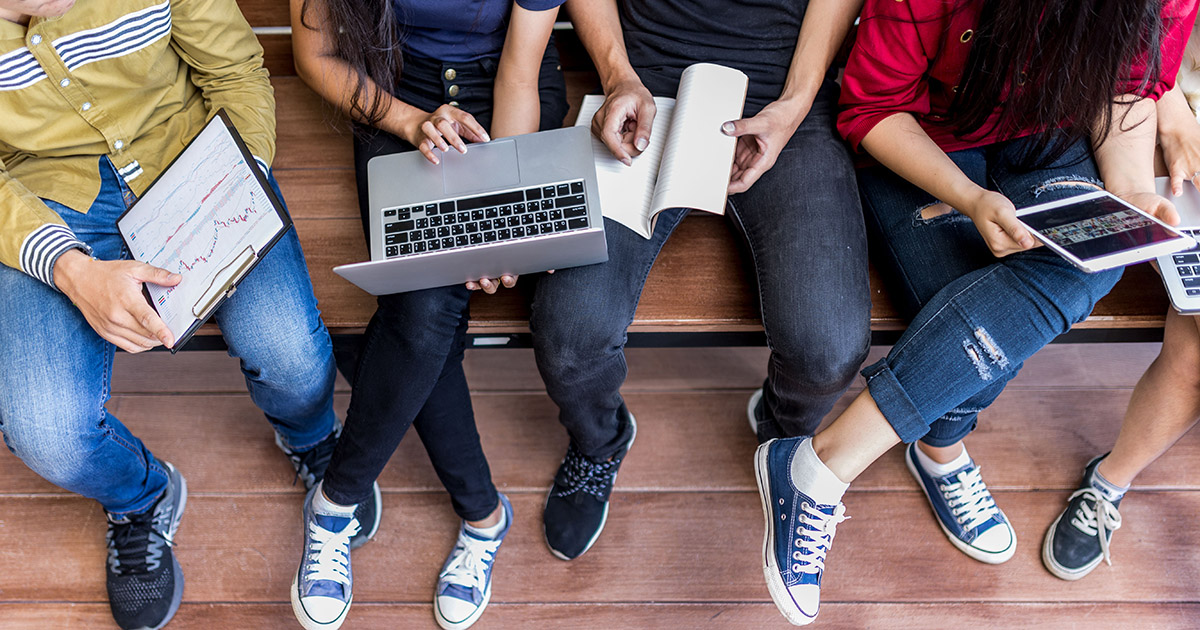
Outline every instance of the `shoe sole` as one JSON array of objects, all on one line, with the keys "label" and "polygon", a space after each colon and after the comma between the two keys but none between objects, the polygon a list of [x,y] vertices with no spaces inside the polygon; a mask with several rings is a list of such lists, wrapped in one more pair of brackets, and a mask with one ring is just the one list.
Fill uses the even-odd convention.
[{"label": "shoe sole", "polygon": [[[1014,556],[1017,545],[1015,531],[1009,522],[1009,528],[1012,535],[1012,543],[1006,550],[996,553],[987,552],[973,547],[957,538],[941,521],[932,507],[933,501],[918,471],[908,448],[905,448],[905,460],[906,466],[931,505],[931,510],[934,519],[949,541],[958,549],[969,557],[983,563],[990,564],[1002,564]],[[1004,521],[1008,521],[1006,515]]]},{"label": "shoe sole", "polygon": [[371,500],[374,502],[376,518],[374,522],[371,524],[372,528],[363,536],[357,535],[351,539],[350,549],[353,550],[361,547],[371,540],[376,534],[380,526],[382,511],[382,501],[381,490],[379,485],[376,481],[373,485],[373,492]]},{"label": "shoe sole", "polygon": [[308,617],[300,601],[298,590],[298,584],[299,572],[297,571],[293,578],[290,595],[291,603],[294,615],[302,627],[306,630],[337,630],[343,623],[351,607],[353,600],[352,595],[341,614],[335,620],[325,623],[318,622]]},{"label": "shoe sole", "polygon": [[462,630],[471,626],[480,618],[490,601],[491,591],[491,584],[489,583],[483,598],[476,611],[469,616],[463,621],[455,623],[444,618],[441,613],[438,604],[438,598],[436,593],[434,597],[434,617],[437,624],[444,630]]},{"label": "shoe sole", "polygon": [[1066,512],[1064,511],[1052,524],[1047,531],[1042,547],[1042,558],[1045,568],[1054,576],[1067,581],[1076,581],[1086,576],[1102,562],[1102,556],[1096,558],[1091,562],[1080,568],[1072,570],[1057,563],[1053,557],[1053,535]]},{"label": "shoe sole", "polygon": [[[178,560],[172,552],[174,584],[173,599],[163,620],[157,626],[144,626],[134,630],[160,630],[169,623],[177,612],[182,602],[182,596],[184,588],[184,575]],[[179,527],[187,502],[187,487],[186,480],[170,462],[163,462],[169,474],[179,474],[180,480],[179,501],[172,518],[168,534],[170,540],[174,541],[175,535]]]},{"label": "shoe sole", "polygon": [[747,405],[747,415],[752,434],[757,438],[758,434],[758,423],[754,413],[759,401],[763,398],[763,389],[760,388],[754,392],[750,398]]},{"label": "shoe sole", "polygon": [[[585,554],[594,544],[598,539],[604,528],[608,517],[610,501],[606,501],[600,523],[596,531],[580,553],[574,557],[570,557],[553,548],[549,541],[545,531],[545,527],[543,527],[543,536],[547,546],[553,556],[561,560],[568,562]],[[626,447],[626,455],[636,440],[637,428],[636,421],[631,413],[630,415],[633,432]],[[553,492],[553,484],[547,495],[546,502],[547,504]],[[617,477],[619,474],[619,469],[613,479],[614,490]]]},{"label": "shoe sole", "polygon": [[763,558],[763,571],[769,594],[779,611],[790,624],[798,626],[811,624],[816,618],[819,610],[810,617],[794,605],[794,600],[783,582],[774,557],[774,528],[773,511],[769,488],[770,484],[767,474],[768,451],[772,440],[757,447],[754,460],[755,475],[764,517]]}]

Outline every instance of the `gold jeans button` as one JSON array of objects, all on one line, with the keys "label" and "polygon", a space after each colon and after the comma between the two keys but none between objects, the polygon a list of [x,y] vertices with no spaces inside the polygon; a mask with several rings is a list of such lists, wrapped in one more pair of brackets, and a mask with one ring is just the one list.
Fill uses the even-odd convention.
[{"label": "gold jeans button", "polygon": [[459,86],[455,85],[451,85],[448,89],[448,94],[452,97],[457,97],[460,90]]},{"label": "gold jeans button", "polygon": [[444,75],[445,79],[449,81],[455,80],[457,76],[456,70],[452,68],[445,70]]}]

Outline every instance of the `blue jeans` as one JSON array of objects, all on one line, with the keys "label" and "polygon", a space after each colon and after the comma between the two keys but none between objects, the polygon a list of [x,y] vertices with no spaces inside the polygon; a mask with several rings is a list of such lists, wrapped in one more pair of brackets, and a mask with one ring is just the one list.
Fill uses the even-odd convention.
[{"label": "blue jeans", "polygon": [[[836,85],[829,81],[819,94],[810,113],[771,168],[747,191],[729,198],[728,213],[748,245],[757,279],[760,310],[771,353],[764,390],[764,417],[759,420],[759,439],[811,434],[855,376],[869,348],[869,297],[866,239],[851,159],[832,126],[836,110]],[[620,388],[627,374],[623,346],[646,278],[663,244],[686,214],[685,209],[670,209],[660,214],[653,237],[648,240],[606,219],[609,260],[605,263],[562,270],[538,279],[531,319],[536,360],[548,392],[560,408],[560,420],[579,449],[593,459],[609,458],[629,440],[631,427],[622,421]]]},{"label": "blue jeans", "polygon": [[[150,508],[167,485],[165,468],[136,436],[106,409],[115,347],[97,335],[66,296],[14,268],[0,266],[0,429],[10,450],[35,472],[56,485],[96,500],[111,514],[137,513]],[[290,229],[214,315],[232,356],[239,358],[250,395],[289,447],[304,450],[328,436],[335,426],[332,397],[335,372],[329,336],[320,318],[296,232]],[[107,158],[100,158],[101,191],[87,213],[79,213],[47,200],[81,240],[94,248],[94,255],[104,261],[129,258],[114,222],[125,209],[124,195],[128,190]]]},{"label": "blue jeans", "polygon": [[[993,257],[971,219],[955,211],[927,219],[921,214],[938,200],[882,167],[871,167],[858,173],[864,209],[878,255],[879,268],[899,309],[913,321],[886,357],[863,370],[871,395],[900,438],[907,444],[918,439],[933,446],[948,446],[961,440],[974,428],[978,413],[990,405],[1028,357],[1090,314],[1096,302],[1109,292],[1123,272],[1119,269],[1091,274],[1081,271],[1044,246],[1000,258]],[[1101,184],[1089,149],[1081,143],[1047,166],[1032,171],[1017,167],[1026,142],[1016,140],[948,154],[957,166],[977,184],[1005,195],[1019,208],[1093,191]]]}]

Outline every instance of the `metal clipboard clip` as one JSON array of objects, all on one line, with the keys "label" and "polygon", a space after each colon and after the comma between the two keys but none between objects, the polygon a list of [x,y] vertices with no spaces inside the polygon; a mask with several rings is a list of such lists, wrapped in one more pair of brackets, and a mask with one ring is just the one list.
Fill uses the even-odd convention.
[{"label": "metal clipboard clip", "polygon": [[192,316],[199,320],[203,320],[207,318],[215,307],[223,298],[233,295],[236,291],[236,283],[239,282],[258,257],[253,245],[248,245],[233,260],[219,270],[213,275],[209,285],[194,305],[192,309]]}]

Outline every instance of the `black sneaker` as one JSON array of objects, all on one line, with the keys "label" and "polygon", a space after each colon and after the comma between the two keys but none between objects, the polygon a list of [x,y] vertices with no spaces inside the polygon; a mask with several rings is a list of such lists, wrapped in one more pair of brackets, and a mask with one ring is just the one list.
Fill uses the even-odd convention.
[{"label": "black sneaker", "polygon": [[1090,482],[1093,472],[1104,456],[1092,460],[1085,469],[1082,486],[1070,496],[1066,509],[1049,527],[1044,541],[1042,554],[1044,565],[1055,576],[1065,580],[1078,580],[1092,571],[1102,560],[1111,565],[1109,545],[1113,534],[1121,525],[1121,518],[1118,509],[1121,499],[1110,502]]},{"label": "black sneaker", "polygon": [[[327,470],[334,450],[342,432],[342,426],[339,422],[330,435],[313,447],[304,451],[295,451],[285,445],[280,435],[276,432],[275,439],[276,445],[288,456],[296,473],[296,479],[304,481],[306,489],[310,490],[322,480]],[[362,527],[351,540],[351,549],[359,548],[371,539],[378,530],[381,518],[382,506],[380,486],[375,481],[371,498],[359,504],[354,515]]]},{"label": "black sneaker", "polygon": [[561,560],[572,560],[582,555],[594,544],[602,531],[607,518],[610,495],[621,463],[636,438],[636,423],[633,416],[626,411],[632,434],[625,447],[606,461],[596,462],[582,454],[572,441],[557,472],[547,498],[544,510],[544,533],[550,551]]},{"label": "black sneaker", "polygon": [[185,478],[170,464],[163,462],[168,472],[168,484],[160,499],[151,509],[139,514],[119,516],[108,514],[107,549],[107,590],[112,614],[118,625],[125,630],[156,630],[163,627],[175,614],[181,602],[184,584],[182,571],[172,552],[173,540],[186,504],[187,491]]}]

